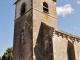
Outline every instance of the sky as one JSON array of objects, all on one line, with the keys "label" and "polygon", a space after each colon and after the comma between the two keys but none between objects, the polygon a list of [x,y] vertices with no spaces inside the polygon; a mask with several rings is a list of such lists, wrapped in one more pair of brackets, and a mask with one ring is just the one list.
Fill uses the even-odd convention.
[{"label": "sky", "polygon": [[58,18],[58,25],[59,29],[70,33],[77,36],[80,36],[80,32],[79,34],[80,30],[80,0],[57,0],[57,4],[56,2],[57,7],[56,7]]},{"label": "sky", "polygon": [[[67,32],[77,36],[80,36],[80,0],[57,0],[56,5],[56,9],[58,21],[58,27],[59,29]],[[15,10],[15,5],[12,4],[17,0],[0,0],[0,56],[2,56],[6,50],[8,48],[13,46],[13,40],[14,28],[14,24]]]},{"label": "sky", "polygon": [[15,9],[15,5],[12,4],[17,0],[0,0],[0,56],[2,56],[6,50],[8,48],[13,46],[13,37],[14,27],[14,23]]}]

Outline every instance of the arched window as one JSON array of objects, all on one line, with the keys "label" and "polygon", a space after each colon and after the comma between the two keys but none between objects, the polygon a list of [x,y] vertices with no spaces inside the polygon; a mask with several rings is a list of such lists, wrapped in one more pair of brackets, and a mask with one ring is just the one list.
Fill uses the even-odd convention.
[{"label": "arched window", "polygon": [[43,12],[48,13],[49,13],[48,4],[45,2],[43,2]]},{"label": "arched window", "polygon": [[21,7],[21,15],[23,15],[25,13],[26,9],[25,10],[26,6],[24,2]]},{"label": "arched window", "polygon": [[20,34],[20,44],[23,44],[24,42],[24,30],[22,30]]}]

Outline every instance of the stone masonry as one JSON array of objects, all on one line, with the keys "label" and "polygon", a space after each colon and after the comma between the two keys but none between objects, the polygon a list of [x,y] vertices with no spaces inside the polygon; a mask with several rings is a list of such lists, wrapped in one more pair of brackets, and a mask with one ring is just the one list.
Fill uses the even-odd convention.
[{"label": "stone masonry", "polygon": [[14,3],[15,5],[15,15],[14,28],[14,32],[13,49],[13,60],[80,60],[80,37],[76,36],[71,34],[58,29],[58,24],[57,24],[58,22],[56,12],[56,0],[18,0]]}]

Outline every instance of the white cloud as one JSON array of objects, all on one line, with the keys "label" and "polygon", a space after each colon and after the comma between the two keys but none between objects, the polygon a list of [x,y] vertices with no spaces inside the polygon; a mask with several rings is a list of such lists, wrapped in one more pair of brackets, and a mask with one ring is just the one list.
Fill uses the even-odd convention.
[{"label": "white cloud", "polygon": [[75,26],[74,29],[76,30],[80,30],[80,27]]},{"label": "white cloud", "polygon": [[80,5],[80,0],[78,0],[77,3],[78,4]]},{"label": "white cloud", "polygon": [[63,6],[59,6],[55,9],[57,9],[57,15],[62,15],[63,17],[69,14],[71,14],[75,11],[74,10],[70,4],[67,4]]}]

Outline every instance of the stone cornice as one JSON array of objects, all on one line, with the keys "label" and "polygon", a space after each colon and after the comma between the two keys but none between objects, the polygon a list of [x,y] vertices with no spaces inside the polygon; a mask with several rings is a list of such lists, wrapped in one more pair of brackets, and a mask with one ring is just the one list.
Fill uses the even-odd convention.
[{"label": "stone cornice", "polygon": [[65,38],[69,40],[72,40],[73,42],[76,41],[80,42],[80,37],[73,35],[69,33],[65,32],[61,30],[55,30],[55,34],[59,37],[60,36],[63,38]]},{"label": "stone cornice", "polygon": [[55,0],[51,0],[55,2],[57,1]]},{"label": "stone cornice", "polygon": [[27,13],[32,10],[32,8],[30,9],[26,12],[25,13],[24,15],[23,13],[23,15],[16,19],[15,17],[14,23],[15,22],[25,15],[26,13]]},{"label": "stone cornice", "polygon": [[13,4],[17,4],[20,0],[18,0]]},{"label": "stone cornice", "polygon": [[[36,8],[32,8],[35,10],[39,12],[44,14],[44,12]],[[50,14],[47,15],[53,18],[57,19],[57,17],[53,16]]]}]

